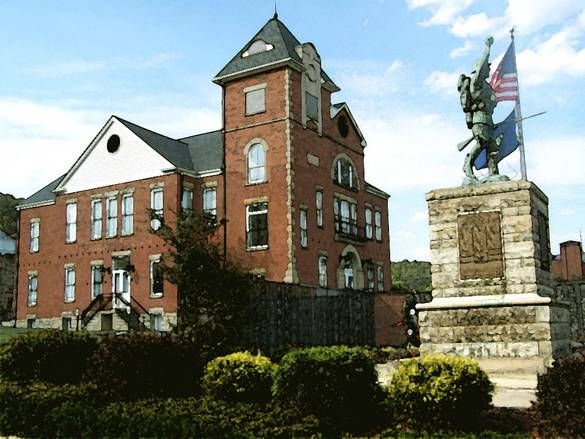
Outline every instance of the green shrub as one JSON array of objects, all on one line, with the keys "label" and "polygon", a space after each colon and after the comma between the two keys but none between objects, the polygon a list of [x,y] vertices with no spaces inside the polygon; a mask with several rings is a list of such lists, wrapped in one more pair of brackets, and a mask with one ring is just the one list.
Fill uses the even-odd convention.
[{"label": "green shrub", "polygon": [[24,437],[52,437],[55,426],[47,422],[50,412],[61,404],[70,401],[74,401],[77,406],[84,407],[99,399],[94,386],[84,384],[80,385],[57,385],[45,383],[33,383],[25,384],[9,382],[0,382],[0,435],[16,435]]},{"label": "green shrub", "polygon": [[73,383],[79,383],[83,373],[87,366],[89,357],[96,351],[96,339],[84,332],[67,332],[54,330],[33,331],[22,336],[13,338],[0,346],[0,377],[6,380],[19,382],[42,381],[58,384]]},{"label": "green shrub", "polygon": [[434,354],[402,361],[393,375],[389,389],[389,401],[395,416],[406,424],[425,428],[450,427],[460,427],[465,428],[477,422],[481,411],[489,408],[494,387],[488,377],[475,360],[466,358]]},{"label": "green shrub", "polygon": [[540,428],[551,436],[580,437],[584,434],[585,418],[585,360],[577,358],[571,358],[561,361],[555,361],[552,368],[548,369],[546,373],[538,376],[537,393],[537,399],[534,405],[540,419]]},{"label": "green shrub", "polygon": [[339,346],[335,347],[318,347],[294,350],[284,356],[275,374],[273,394],[281,407],[296,410],[301,417],[313,415],[325,423],[347,431],[363,431],[371,426],[378,412],[381,390],[377,383],[377,375],[372,357],[363,349]]},{"label": "green shrub", "polygon": [[93,383],[107,398],[120,399],[135,399],[155,397],[182,396],[191,396],[197,393],[202,370],[202,363],[198,350],[194,344],[182,338],[146,333],[136,333],[123,336],[113,336],[102,338],[88,364],[84,378],[88,382]]},{"label": "green shrub", "polygon": [[203,387],[207,395],[211,397],[228,401],[267,403],[271,398],[272,375],[275,367],[269,358],[259,355],[253,355],[248,352],[237,352],[226,356],[215,358],[207,364],[203,378]]}]

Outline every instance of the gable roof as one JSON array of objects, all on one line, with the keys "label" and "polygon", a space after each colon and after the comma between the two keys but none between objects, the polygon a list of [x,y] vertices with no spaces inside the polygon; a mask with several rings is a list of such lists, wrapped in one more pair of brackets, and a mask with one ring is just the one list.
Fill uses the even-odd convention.
[{"label": "gable roof", "polygon": [[[124,125],[149,146],[179,170],[190,171],[198,174],[223,169],[223,136],[221,130],[213,131],[179,139],[174,139],[140,126],[116,116],[111,116],[108,122],[114,118]],[[65,175],[59,177],[20,203],[17,208],[29,208],[54,202],[57,190],[61,184],[65,182],[66,177],[74,171],[76,165],[93,145],[95,138]]]},{"label": "gable roof", "polygon": [[[231,77],[242,75],[249,72],[261,69],[285,64],[289,63],[297,66],[301,70],[303,66],[301,59],[295,49],[302,44],[278,18],[276,13],[252,38],[220,71],[212,80],[218,84]],[[257,40],[261,40],[272,45],[272,49],[246,56],[242,56],[252,43]],[[322,81],[335,91],[339,89],[322,69]]]},{"label": "gable roof", "polygon": [[349,106],[344,102],[340,102],[342,103],[331,104],[330,109],[330,116],[333,120],[344,108],[347,113],[361,140],[362,147],[366,147],[367,143],[357,123],[350,110],[349,111]]}]

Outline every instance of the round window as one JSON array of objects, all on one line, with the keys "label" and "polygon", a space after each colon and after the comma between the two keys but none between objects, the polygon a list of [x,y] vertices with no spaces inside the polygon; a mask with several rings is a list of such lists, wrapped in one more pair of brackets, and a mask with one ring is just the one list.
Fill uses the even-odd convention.
[{"label": "round window", "polygon": [[345,138],[348,135],[349,131],[349,127],[347,119],[345,116],[340,116],[338,119],[338,129],[341,136]]},{"label": "round window", "polygon": [[120,138],[119,136],[114,134],[110,136],[107,142],[107,149],[109,153],[114,153],[119,149],[120,143]]}]

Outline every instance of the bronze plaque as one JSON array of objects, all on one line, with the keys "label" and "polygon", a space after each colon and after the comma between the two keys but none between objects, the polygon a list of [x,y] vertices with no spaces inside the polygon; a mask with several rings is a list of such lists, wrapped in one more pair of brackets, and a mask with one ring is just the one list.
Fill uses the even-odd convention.
[{"label": "bronze plaque", "polygon": [[486,279],[504,277],[500,217],[500,212],[481,212],[458,215],[458,237],[460,276],[461,280],[470,279]]}]

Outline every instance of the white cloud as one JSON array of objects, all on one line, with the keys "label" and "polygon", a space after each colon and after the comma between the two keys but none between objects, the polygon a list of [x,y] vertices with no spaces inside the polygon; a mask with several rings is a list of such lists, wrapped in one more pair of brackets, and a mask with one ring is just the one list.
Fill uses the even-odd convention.
[{"label": "white cloud", "polygon": [[561,216],[574,216],[576,213],[575,209],[571,208],[563,208],[559,210],[558,215]]},{"label": "white cloud", "polygon": [[499,26],[500,26],[504,19],[499,17],[493,18],[488,17],[484,12],[479,13],[463,17],[459,17],[455,18],[453,23],[450,27],[449,31],[454,35],[461,38],[466,38],[486,35],[494,31]]},{"label": "white cloud", "polygon": [[451,95],[457,95],[457,84],[460,73],[456,72],[433,71],[424,81],[425,86],[429,88],[432,92],[439,93],[445,93]]},{"label": "white cloud", "polygon": [[422,210],[422,211],[415,212],[412,216],[410,220],[410,222],[426,222],[428,218],[428,213],[426,210]]},{"label": "white cloud", "polygon": [[584,9],[583,0],[531,0],[528,7],[526,0],[508,0],[508,6],[505,12],[506,20],[509,26],[515,27],[524,34],[531,34],[537,32],[547,26],[563,24],[568,19]]},{"label": "white cloud", "polygon": [[474,3],[475,0],[407,0],[407,4],[410,9],[426,8],[431,13],[431,17],[425,20],[420,24],[424,26],[439,25],[445,25],[450,23],[462,12]]},{"label": "white cloud", "polygon": [[83,74],[95,72],[103,70],[106,68],[106,63],[99,61],[89,61],[77,60],[79,61],[74,61],[38,66],[26,69],[25,72],[33,75],[47,77],[58,77]]},{"label": "white cloud", "polygon": [[471,52],[475,47],[475,44],[471,41],[469,40],[465,41],[465,42],[463,46],[458,47],[454,49],[450,52],[450,56],[452,59],[455,58],[465,56]]},{"label": "white cloud", "polygon": [[404,63],[400,60],[395,60],[388,64],[379,63],[364,61],[344,62],[340,63],[333,62],[329,63],[337,71],[336,82],[343,84],[343,90],[364,96],[378,96],[382,94],[392,93],[401,89],[401,85],[405,82]]}]

